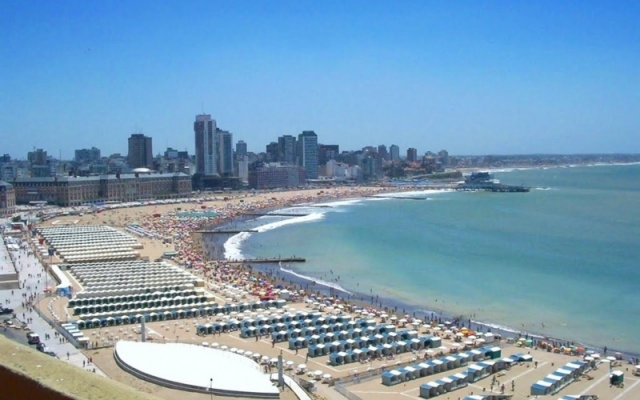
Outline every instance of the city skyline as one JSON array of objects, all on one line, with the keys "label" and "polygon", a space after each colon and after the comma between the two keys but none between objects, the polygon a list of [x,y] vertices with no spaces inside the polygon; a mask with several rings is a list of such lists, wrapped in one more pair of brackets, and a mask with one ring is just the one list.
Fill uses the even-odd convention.
[{"label": "city skyline", "polygon": [[[260,151],[275,138],[313,129],[325,143],[339,143],[344,150],[394,142],[402,149],[447,149],[453,154],[518,154],[639,153],[639,132],[640,55],[636,26],[640,6],[627,2],[607,4],[589,1],[573,4],[551,2],[491,4],[463,1],[454,7],[442,2],[411,2],[377,3],[354,1],[346,4],[278,2],[268,4],[240,3],[175,2],[169,7],[146,1],[122,4],[51,3],[38,1],[31,3],[0,3],[0,21],[2,89],[0,93],[0,135],[8,139],[0,152],[21,155],[38,147],[70,160],[73,149],[99,147],[104,154],[127,153],[123,138],[137,131],[154,138],[157,148],[169,146],[194,152],[192,118],[199,112],[210,113],[253,151]],[[206,14],[216,15],[216,24],[208,24]]]}]

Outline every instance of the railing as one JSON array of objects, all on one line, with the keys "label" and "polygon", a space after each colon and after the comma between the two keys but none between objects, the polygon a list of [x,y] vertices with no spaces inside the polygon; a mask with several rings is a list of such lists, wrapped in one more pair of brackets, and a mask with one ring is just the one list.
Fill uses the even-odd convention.
[{"label": "railing", "polygon": [[74,347],[78,348],[82,347],[80,343],[66,330],[62,328],[59,324],[53,321],[41,311],[38,307],[34,307],[37,314],[43,319],[51,326],[60,334],[68,340]]},{"label": "railing", "polygon": [[363,399],[348,390],[346,387],[341,384],[336,384],[334,388],[336,391],[345,397],[349,400],[363,400]]}]

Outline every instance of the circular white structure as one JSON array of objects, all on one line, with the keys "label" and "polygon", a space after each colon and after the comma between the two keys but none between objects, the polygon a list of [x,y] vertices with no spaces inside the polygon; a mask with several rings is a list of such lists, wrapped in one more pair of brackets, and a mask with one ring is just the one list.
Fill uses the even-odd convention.
[{"label": "circular white structure", "polygon": [[259,365],[250,359],[236,354],[202,346],[177,343],[157,343],[121,341],[116,344],[114,351],[114,356],[118,365],[128,372],[140,378],[156,384],[177,389],[235,397],[266,398],[279,398],[279,390],[271,381],[269,375],[262,373]]}]

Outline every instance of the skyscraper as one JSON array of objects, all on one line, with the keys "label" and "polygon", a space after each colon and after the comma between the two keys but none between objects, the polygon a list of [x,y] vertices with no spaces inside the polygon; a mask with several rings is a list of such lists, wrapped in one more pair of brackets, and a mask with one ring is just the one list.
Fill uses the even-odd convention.
[{"label": "skyscraper", "polygon": [[247,155],[247,145],[243,140],[239,140],[236,144],[236,158],[239,159]]},{"label": "skyscraper", "polygon": [[305,168],[307,175],[307,179],[318,179],[318,141],[316,133],[313,131],[304,131],[298,135],[297,146],[297,155],[298,165],[302,166]]},{"label": "skyscraper", "polygon": [[380,157],[384,160],[389,160],[389,155],[387,149],[388,148],[384,145],[379,145],[378,148],[378,153]]},{"label": "skyscraper", "polygon": [[279,161],[292,164],[295,163],[296,157],[296,138],[291,135],[285,135],[278,138],[278,143]]},{"label": "skyscraper", "polygon": [[134,169],[137,168],[153,168],[152,138],[148,137],[141,133],[132,134],[128,140],[128,159],[129,167]]},{"label": "skyscraper", "polygon": [[415,148],[408,148],[407,151],[407,161],[410,162],[416,162],[418,157],[417,156],[417,149]]},{"label": "skyscraper", "polygon": [[195,142],[196,172],[206,176],[211,176],[218,175],[217,162],[216,129],[216,121],[211,119],[211,115],[205,114],[197,115],[194,124]]},{"label": "skyscraper", "polygon": [[217,129],[216,134],[218,169],[219,174],[226,177],[233,176],[234,171],[233,164],[233,143],[232,134],[226,130]]},{"label": "skyscraper", "polygon": [[397,145],[393,144],[394,145],[391,145],[389,150],[390,156],[390,160],[393,161],[398,161],[399,159],[399,148]]}]

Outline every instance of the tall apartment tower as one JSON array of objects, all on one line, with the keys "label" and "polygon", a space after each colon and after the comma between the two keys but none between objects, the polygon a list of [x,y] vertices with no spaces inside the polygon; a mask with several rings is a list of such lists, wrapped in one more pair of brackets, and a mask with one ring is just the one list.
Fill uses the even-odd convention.
[{"label": "tall apartment tower", "polygon": [[384,145],[379,145],[377,151],[379,156],[384,160],[389,160],[389,155],[387,149],[388,148]]},{"label": "tall apartment tower", "polygon": [[298,165],[303,166],[307,174],[307,179],[318,179],[318,143],[317,134],[313,131],[304,131],[298,135],[297,146],[297,155]]},{"label": "tall apartment tower", "polygon": [[233,153],[233,140],[232,133],[224,130],[217,129],[216,133],[218,169],[220,176],[227,176],[225,177],[233,176],[234,172]]},{"label": "tall apartment tower", "polygon": [[390,146],[389,152],[390,160],[393,161],[399,161],[400,157],[399,156],[399,146],[398,146],[394,144]]},{"label": "tall apartment tower", "polygon": [[153,168],[152,138],[140,133],[132,134],[128,140],[128,161],[130,168]]},{"label": "tall apartment tower", "polygon": [[243,140],[239,140],[236,144],[236,158],[239,159],[247,155],[247,145]]},{"label": "tall apartment tower", "polygon": [[195,142],[196,172],[205,176],[213,176],[218,175],[217,162],[217,156],[216,133],[217,129],[216,125],[216,121],[211,118],[211,115],[205,114],[197,115],[194,124]]},{"label": "tall apartment tower", "polygon": [[415,148],[410,148],[408,149],[407,150],[407,161],[410,162],[416,162],[418,159],[417,153],[417,149]]},{"label": "tall apartment tower", "polygon": [[287,163],[294,164],[296,159],[296,138],[291,135],[285,135],[278,138],[279,161]]}]

